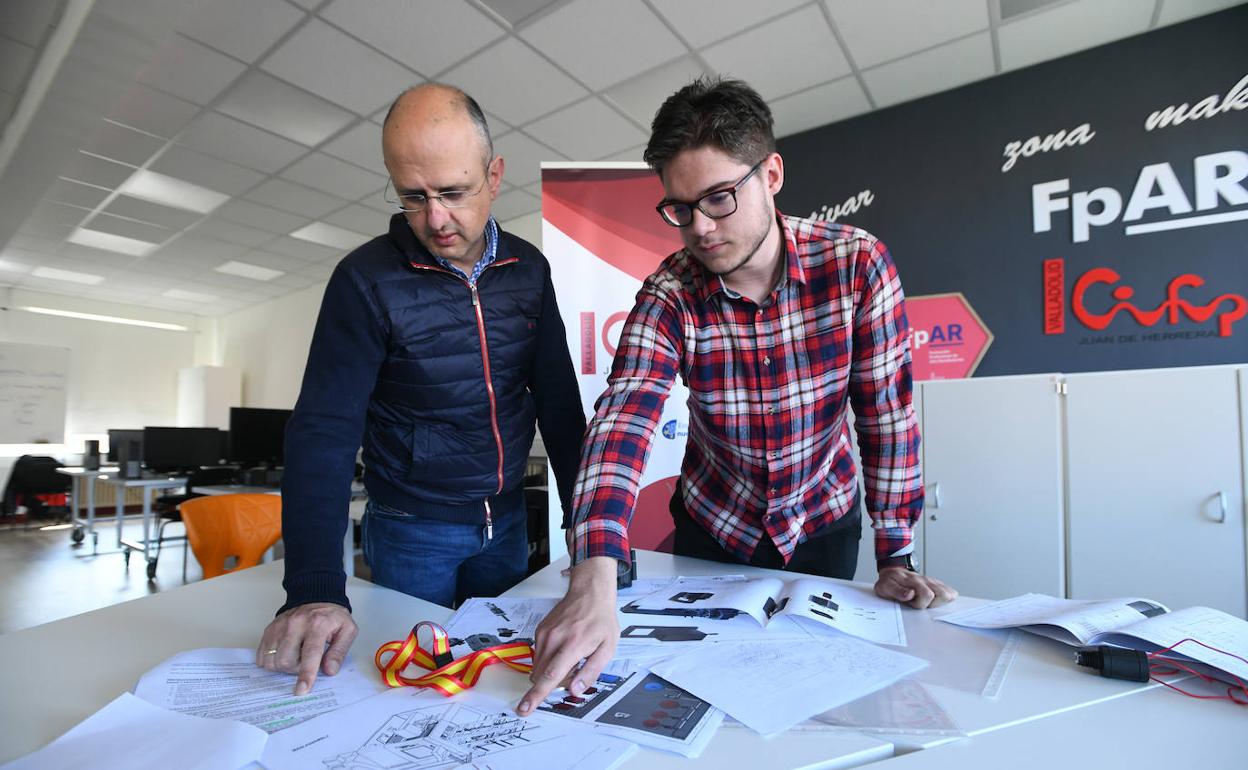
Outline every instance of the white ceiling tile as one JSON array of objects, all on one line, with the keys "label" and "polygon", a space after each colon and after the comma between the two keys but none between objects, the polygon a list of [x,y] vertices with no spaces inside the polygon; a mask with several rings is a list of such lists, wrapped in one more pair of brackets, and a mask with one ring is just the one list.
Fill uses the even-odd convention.
[{"label": "white ceiling tile", "polygon": [[165,151],[150,167],[153,171],[196,184],[206,188],[230,195],[238,195],[254,186],[266,177],[264,173],[199,153],[184,147],[174,146]]},{"label": "white ceiling tile", "polygon": [[544,161],[561,161],[569,159],[542,145],[521,132],[515,130],[495,142],[495,152],[505,158],[505,178],[513,184],[520,186],[526,185],[540,178],[540,164]]},{"label": "white ceiling tile", "polygon": [[[65,180],[59,179],[51,185],[45,195],[47,200],[66,205],[89,208],[94,208],[110,194],[109,190]],[[63,216],[68,216],[65,212],[58,212]]]},{"label": "white ceiling tile", "polygon": [[379,189],[358,199],[357,204],[376,211],[386,217],[388,222],[390,217],[397,213],[396,205],[385,200],[385,189]]},{"label": "white ceiling tile", "polygon": [[192,122],[178,139],[179,144],[268,173],[275,172],[306,152],[303,146],[215,112],[210,112],[202,115]]},{"label": "white ceiling tile", "polygon": [[431,77],[505,34],[505,30],[488,16],[462,0],[336,0],[319,12],[320,16],[388,54],[426,77]]},{"label": "white ceiling tile", "polygon": [[985,32],[950,43],[864,71],[863,78],[878,107],[884,107],[946,90],[994,75],[995,71],[990,33]]},{"label": "white ceiling tile", "polygon": [[102,187],[115,188],[132,175],[135,167],[106,159],[78,152],[70,160],[61,170],[60,177]]},{"label": "white ceiling tile", "polygon": [[[791,93],[850,73],[850,67],[834,37],[821,10],[812,5],[706,49],[703,54],[709,65],[721,74],[745,80],[766,99]],[[743,51],[770,52],[766,55],[743,56]]]},{"label": "white ceiling tile", "polygon": [[693,47],[700,48],[765,21],[808,1],[806,0],[771,0],[765,3],[754,0],[653,0],[654,6]]},{"label": "white ceiling tile", "polygon": [[321,143],[355,119],[353,115],[321,98],[300,90],[267,74],[253,70],[242,77],[215,107],[220,112],[308,146],[314,146]]},{"label": "white ceiling tile", "polygon": [[155,137],[117,124],[101,121],[98,128],[84,146],[84,150],[119,162],[137,166],[145,164],[153,154],[166,144],[166,140]]},{"label": "white ceiling tile", "polygon": [[305,9],[314,9],[321,4],[324,0],[291,0]]},{"label": "white ceiling tile", "polygon": [[142,279],[145,283],[154,282],[160,282],[159,286],[152,286],[152,293],[169,288],[174,280],[189,280],[193,278],[204,270],[204,265],[198,260],[193,259],[185,262],[181,262],[156,254],[141,260],[141,270],[136,270],[117,283],[128,285]]},{"label": "white ceiling tile", "polygon": [[653,119],[655,113],[664,100],[680,88],[706,73],[702,65],[691,56],[684,56],[610,88],[604,93],[608,98],[647,128]]},{"label": "white ceiling tile", "polygon": [[271,47],[278,39],[305,17],[304,13],[282,0],[213,0],[194,4],[188,16],[178,27],[179,32],[242,60],[252,62]]},{"label": "white ceiling tile", "polygon": [[265,246],[265,250],[271,252],[297,258],[304,262],[319,262],[333,257],[340,256],[346,253],[346,249],[334,248],[287,236],[276,239]]},{"label": "white ceiling tile", "polygon": [[512,125],[520,125],[578,99],[586,94],[586,90],[519,40],[506,38],[444,74],[442,80],[463,89],[477,100],[483,109],[497,115]]},{"label": "white ceiling tile", "polygon": [[305,225],[311,221],[310,217],[297,215],[241,199],[236,199],[225,204],[214,214],[225,220],[272,232],[276,234],[285,234]]},{"label": "white ceiling tile", "polygon": [[4,30],[4,35],[32,46],[40,45],[46,32],[55,22],[58,11],[61,7],[60,3],[35,0],[25,2],[8,2],[0,3],[0,30]]},{"label": "white ceiling tile", "polygon": [[322,282],[322,280],[311,276],[301,272],[291,272],[273,279],[272,284],[283,287],[289,290],[293,291],[305,288]]},{"label": "white ceiling tile", "polygon": [[[66,261],[79,263],[77,269],[85,270],[89,272],[95,268],[87,266],[97,266],[101,269],[110,270],[122,269],[133,264],[137,260],[135,256],[98,249],[67,242],[58,248],[54,253]],[[48,263],[54,258],[50,255],[45,255],[42,263]]]},{"label": "white ceiling tile", "polygon": [[[645,149],[645,145],[640,145],[610,155],[601,159],[604,162],[643,162],[643,154]],[[531,186],[523,189],[531,189]]]},{"label": "white ceiling tile", "polygon": [[321,261],[317,259],[308,259],[267,251],[252,250],[246,253],[240,257],[240,261],[281,271],[287,273],[303,269],[309,262]]},{"label": "white ceiling tile", "polygon": [[337,263],[334,261],[326,261],[307,265],[300,273],[318,280],[323,280],[328,279],[333,272]]},{"label": "white ceiling tile", "polygon": [[4,125],[10,117],[17,100],[16,96],[12,93],[0,90],[0,125]]},{"label": "white ceiling tile", "polygon": [[389,225],[389,215],[374,210],[355,203],[343,209],[326,216],[323,221],[354,231],[374,236],[387,232]]},{"label": "white ceiling tile", "polygon": [[1046,61],[1145,31],[1150,23],[1153,5],[1135,0],[1078,0],[1000,25],[998,36],[1002,70],[1010,70]]},{"label": "white ceiling tile", "polygon": [[[614,0],[575,0],[527,26],[519,35],[592,89],[601,89],[629,78],[647,69],[655,63],[676,58],[688,50],[644,3],[621,2]],[[629,41],[626,45],[605,44],[602,35],[586,33],[590,30],[601,30],[617,41]]]},{"label": "white ceiling tile", "polygon": [[989,28],[988,4],[983,0],[946,0],[936,3],[925,0],[873,0],[870,4],[852,0],[824,0],[856,65],[863,69],[982,30]]},{"label": "white ceiling tile", "polygon": [[773,114],[775,136],[780,137],[790,135],[867,112],[872,109],[856,78],[847,77],[836,81],[772,101],[769,105]]},{"label": "white ceiling tile", "polygon": [[187,234],[179,237],[162,248],[153,256],[183,264],[195,264],[206,269],[219,263],[237,257],[248,250],[240,245],[198,235]]},{"label": "white ceiling tile", "polygon": [[59,241],[19,233],[11,238],[5,248],[6,251],[12,249],[22,249],[37,252],[42,251],[47,252],[56,248]]},{"label": "white ceiling tile", "polygon": [[134,83],[105,116],[111,119],[140,130],[171,138],[187,125],[199,110],[199,106],[139,83]]},{"label": "white ceiling tile", "polygon": [[160,244],[174,235],[174,231],[149,224],[115,216],[104,213],[98,213],[89,220],[84,222],[83,227],[90,230],[96,231],[144,242],[150,244]]},{"label": "white ceiling tile", "polygon": [[1157,26],[1164,26],[1188,19],[1208,14],[1240,4],[1245,0],[1163,0]]},{"label": "white ceiling tile", "polygon": [[362,167],[384,175],[387,173],[383,162],[381,137],[382,133],[380,127],[365,120],[319,148],[324,152]]},{"label": "white ceiling tile", "polygon": [[195,226],[193,232],[198,235],[202,235],[250,247],[257,247],[273,239],[276,235],[270,232],[238,224],[213,216]]},{"label": "white ceiling tile", "polygon": [[20,93],[26,81],[36,53],[35,47],[0,36],[0,90],[15,93]]},{"label": "white ceiling tile", "polygon": [[244,197],[248,200],[277,208],[296,214],[313,218],[319,218],[332,211],[347,205],[347,201],[304,186],[278,179],[270,179],[249,192]]},{"label": "white ceiling tile", "polygon": [[378,188],[386,183],[386,177],[353,165],[321,153],[311,153],[295,163],[282,172],[281,176],[304,185],[345,198],[354,200]]},{"label": "white ceiling tile", "polygon": [[420,81],[419,77],[381,54],[315,18],[300,29],[262,62],[262,68],[313,93],[320,95],[361,115],[368,115],[390,102],[402,91]]},{"label": "white ceiling tile", "polygon": [[173,230],[184,229],[202,218],[202,214],[170,207],[124,195],[118,195],[102,211],[115,215],[139,220]]},{"label": "white ceiling tile", "polygon": [[156,55],[138,75],[137,80],[179,97],[201,105],[208,103],[225,89],[228,84],[244,71],[245,65],[187,38],[175,35],[170,38]]},{"label": "white ceiling tile", "polygon": [[59,241],[67,237],[89,212],[79,208],[61,205],[47,200],[40,202],[19,228],[19,233],[51,240]]},{"label": "white ceiling tile", "polygon": [[593,160],[645,141],[647,135],[596,97],[592,97],[528,125],[524,130],[541,142],[576,160]]},{"label": "white ceiling tile", "polygon": [[515,189],[509,192],[499,195],[492,205],[491,210],[492,215],[498,220],[505,221],[540,210],[541,202],[539,198],[521,189]]}]

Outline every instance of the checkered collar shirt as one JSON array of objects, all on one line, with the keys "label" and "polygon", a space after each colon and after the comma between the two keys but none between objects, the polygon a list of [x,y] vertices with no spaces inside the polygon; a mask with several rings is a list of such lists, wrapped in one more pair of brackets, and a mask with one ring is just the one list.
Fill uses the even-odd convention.
[{"label": "checkered collar shirt", "polygon": [[728,551],[747,561],[766,537],[788,562],[798,544],[853,510],[858,483],[848,424],[851,405],[859,444],[867,509],[875,528],[877,560],[912,552],[912,530],[924,504],[918,459],[919,433],[913,408],[909,332],[900,280],[886,247],[868,232],[843,225],[779,216],[787,263],[780,282],[760,304],[727,288],[683,250],[668,257],[644,283],[622,332],[606,390],[599,399],[584,445],[574,498],[574,562],[601,555],[627,560],[627,532],[649,449],[665,400],[677,376],[689,389],[689,427],[680,485],[687,511]]},{"label": "checkered collar shirt", "polygon": [[483,270],[487,268],[494,263],[497,257],[498,227],[495,219],[491,216],[488,220],[484,231],[485,237],[485,246],[482,256],[476,263],[470,276],[444,258],[434,255],[439,265],[452,271],[457,275],[468,281],[471,285],[475,285]]}]

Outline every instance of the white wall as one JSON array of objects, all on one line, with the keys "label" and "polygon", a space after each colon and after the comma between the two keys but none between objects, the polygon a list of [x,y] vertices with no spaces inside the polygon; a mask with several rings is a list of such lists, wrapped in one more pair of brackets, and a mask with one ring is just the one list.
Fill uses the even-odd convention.
[{"label": "white wall", "polygon": [[[146,425],[173,425],[176,419],[178,369],[191,365],[200,320],[193,316],[64,296],[44,294],[5,287],[0,292],[4,298],[0,321],[0,341],[67,347],[71,350],[67,388],[66,443],[62,445],[34,445],[0,444],[0,466],[10,466],[12,458],[28,453],[49,454],[60,457],[81,453],[84,439],[105,438],[108,428],[140,428]],[[17,308],[34,306],[186,325],[191,331],[179,332],[36,314]],[[7,471],[0,468],[0,478],[7,477]]]}]

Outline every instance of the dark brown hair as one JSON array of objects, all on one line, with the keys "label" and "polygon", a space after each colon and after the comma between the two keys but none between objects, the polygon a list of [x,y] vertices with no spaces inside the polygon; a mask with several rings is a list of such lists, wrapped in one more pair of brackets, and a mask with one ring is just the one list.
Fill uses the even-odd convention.
[{"label": "dark brown hair", "polygon": [[652,133],[643,158],[658,174],[680,152],[705,146],[717,147],[743,163],[754,164],[776,151],[771,110],[759,94],[747,84],[741,80],[702,77],[683,87],[667,99],[656,113],[651,126]]}]

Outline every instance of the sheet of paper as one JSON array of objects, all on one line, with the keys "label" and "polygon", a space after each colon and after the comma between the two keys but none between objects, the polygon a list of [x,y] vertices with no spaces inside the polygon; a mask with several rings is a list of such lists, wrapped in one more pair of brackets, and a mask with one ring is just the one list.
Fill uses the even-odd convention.
[{"label": "sheet of paper", "polygon": [[906,647],[906,637],[901,609],[898,602],[881,598],[869,587],[852,585],[814,578],[800,578],[789,582],[780,596],[782,607],[778,612],[817,624],[817,628],[830,628],[875,643]]},{"label": "sheet of paper", "polygon": [[377,695],[270,736],[260,762],[269,770],[305,770],[309,768],[384,768],[388,770],[435,770],[469,765],[497,770],[611,770],[636,751],[636,745],[613,737],[598,734],[569,720],[538,712],[526,718],[516,717],[509,703],[469,690],[449,699],[433,692],[400,688]]},{"label": "sheet of paper", "polygon": [[[553,609],[558,600],[551,598],[511,598],[499,597],[490,599],[474,598],[466,600],[444,626],[450,637],[452,656],[459,658],[481,649],[500,644],[521,641],[532,643],[536,629],[541,620]],[[429,640],[422,638],[420,643],[427,645]]]},{"label": "sheet of paper", "polygon": [[1167,648],[1189,637],[1230,654],[1225,654],[1191,642],[1180,644],[1174,651],[1180,655],[1206,664],[1248,682],[1248,622],[1215,609],[1204,607],[1189,607],[1164,615],[1159,615],[1123,630],[1125,634],[1107,634],[1102,641],[1138,648],[1143,646],[1133,641],[1132,637],[1153,644],[1152,651]]},{"label": "sheet of paper", "polygon": [[643,745],[692,757],[700,756],[722,722],[725,714],[699,698],[647,671],[635,668],[632,661],[616,659],[599,677],[593,686],[577,697],[562,687],[554,690],[538,708],[542,711],[562,718],[575,719],[599,732]]},{"label": "sheet of paper", "polygon": [[201,718],[168,711],[125,692],[116,699],[44,748],[5,765],[3,770],[115,770],[126,770],[178,768],[182,770],[217,770],[242,767],[257,760],[261,755],[267,736],[262,730],[241,722]]},{"label": "sheet of paper", "polygon": [[923,685],[911,678],[907,678],[852,702],[813,717],[817,722],[859,732],[889,735],[914,735],[959,737],[965,735],[939,703],[934,699]]},{"label": "sheet of paper", "polygon": [[784,582],[774,578],[746,579],[741,575],[709,577],[680,577],[661,590],[642,597],[623,597],[620,602],[620,613],[628,615],[659,617],[680,617],[719,620],[727,620],[743,616],[750,617],[761,626],[765,626],[775,605],[774,597],[783,589]]},{"label": "sheet of paper", "polygon": [[373,695],[385,688],[380,681],[361,672],[349,656],[337,675],[318,677],[311,692],[301,697],[293,697],[296,675],[266,671],[255,666],[255,650],[236,648],[205,648],[182,652],[170,658],[143,675],[135,688],[135,695],[157,706],[181,713],[215,719],[232,719],[249,723],[271,734],[318,715]]},{"label": "sheet of paper", "polygon": [[1016,627],[1069,644],[1087,644],[1098,634],[1110,632],[1140,621],[1169,612],[1165,606],[1149,600],[1134,598],[1121,598],[1106,600],[1068,600],[1040,594],[1029,593],[962,611],[953,612],[939,618],[945,622],[974,628],[999,628]]},{"label": "sheet of paper", "polygon": [[763,735],[779,733],[811,717],[874,692],[928,665],[925,661],[841,634],[803,643],[752,642],[748,643],[720,643],[702,647],[653,667],[656,674],[707,701]]}]

